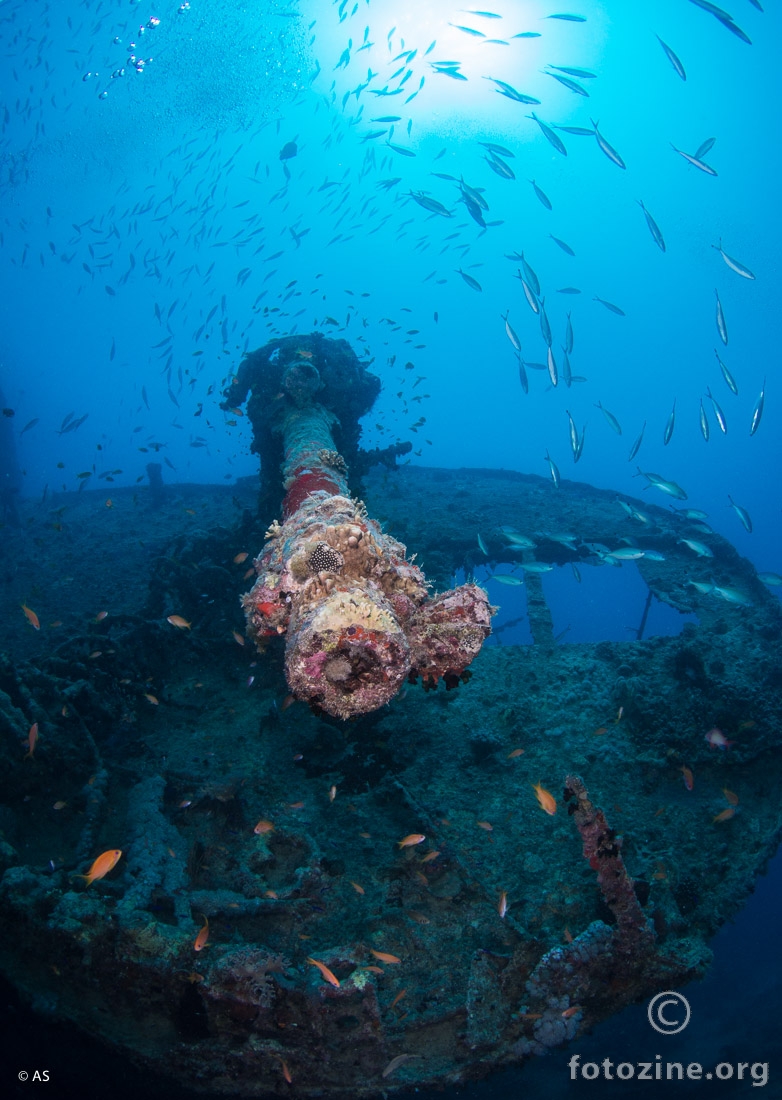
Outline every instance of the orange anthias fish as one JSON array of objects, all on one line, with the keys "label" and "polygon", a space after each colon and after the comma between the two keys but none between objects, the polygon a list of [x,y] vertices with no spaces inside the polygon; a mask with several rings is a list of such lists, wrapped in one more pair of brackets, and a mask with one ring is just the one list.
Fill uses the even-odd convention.
[{"label": "orange anthias fish", "polygon": [[729,820],[735,815],[736,811],[734,806],[729,806],[713,818],[713,823],[720,823]]},{"label": "orange anthias fish", "polygon": [[203,918],[205,923],[199,932],[194,942],[193,946],[195,951],[199,952],[205,948],[208,944],[209,932],[209,924],[208,919],[204,914]]},{"label": "orange anthias fish", "polygon": [[686,766],[682,766],[681,770],[685,787],[688,791],[692,791],[694,787],[694,779],[692,770]]},{"label": "orange anthias fish", "polygon": [[233,559],[234,564],[241,564],[248,559],[249,553],[247,552],[240,552],[235,555]]},{"label": "orange anthias fish", "polygon": [[28,734],[28,750],[23,759],[33,758],[38,739],[38,723],[36,722],[31,725]]},{"label": "orange anthias fish", "polygon": [[115,867],[122,855],[122,850],[108,850],[103,853],[94,861],[87,874],[78,876],[84,878],[87,886],[104,877]]},{"label": "orange anthias fish", "polygon": [[556,801],[552,794],[539,783],[533,786],[539,805],[544,811],[550,815],[556,814],[557,805]]},{"label": "orange anthias fish", "polygon": [[311,957],[307,957],[306,962],[314,966],[319,970],[326,981],[336,988],[339,988],[341,984],[339,980],[329,968],[322,962]]},{"label": "orange anthias fish", "polygon": [[737,806],[739,803],[739,796],[731,790],[727,788],[723,788],[722,792],[728,802],[733,806]]},{"label": "orange anthias fish", "polygon": [[426,836],[424,834],[412,833],[401,839],[398,843],[398,847],[403,848],[414,846],[422,843],[426,840]]},{"label": "orange anthias fish", "polygon": [[253,832],[257,835],[265,835],[273,832],[275,828],[272,822],[267,820],[262,819],[255,825]]},{"label": "orange anthias fish", "polygon": [[168,622],[179,629],[191,629],[191,622],[186,621],[181,615],[173,614],[167,617]]},{"label": "orange anthias fish", "polygon": [[498,905],[498,912],[501,919],[504,919],[506,915],[508,906],[507,897],[507,892],[503,890],[500,894]]},{"label": "orange anthias fish", "polygon": [[21,607],[28,621],[36,630],[40,630],[40,622],[36,613],[25,604],[23,603]]},{"label": "orange anthias fish", "polygon": [[402,962],[401,958],[392,954],[371,949],[370,952],[381,962],[389,964],[399,964]]}]

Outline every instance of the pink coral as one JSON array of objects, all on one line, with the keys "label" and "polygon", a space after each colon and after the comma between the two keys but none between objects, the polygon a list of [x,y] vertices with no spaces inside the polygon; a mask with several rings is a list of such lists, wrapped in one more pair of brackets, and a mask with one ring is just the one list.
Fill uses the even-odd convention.
[{"label": "pink coral", "polygon": [[315,679],[320,678],[325,663],[328,659],[328,653],[324,651],[320,651],[304,659],[303,664],[303,669],[306,676]]}]

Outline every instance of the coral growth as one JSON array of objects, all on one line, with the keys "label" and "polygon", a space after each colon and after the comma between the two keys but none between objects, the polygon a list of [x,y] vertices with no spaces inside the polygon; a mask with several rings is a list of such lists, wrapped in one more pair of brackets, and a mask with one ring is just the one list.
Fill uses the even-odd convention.
[{"label": "coral growth", "polygon": [[250,635],[262,649],[268,636],[286,633],[286,673],[291,692],[339,718],[375,710],[390,700],[408,676],[420,674],[429,685],[443,678],[449,688],[456,685],[488,636],[492,611],[484,590],[469,584],[430,599],[423,574],[406,556],[406,548],[386,534],[366,516],[360,504],[345,497],[318,493],[309,495],[301,506],[270,534],[267,544],[256,564],[258,577],[252,590],[242,598]]}]

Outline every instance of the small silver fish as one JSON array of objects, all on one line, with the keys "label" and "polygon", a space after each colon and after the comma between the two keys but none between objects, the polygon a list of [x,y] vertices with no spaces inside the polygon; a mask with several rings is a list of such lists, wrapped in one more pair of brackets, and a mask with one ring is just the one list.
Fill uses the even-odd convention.
[{"label": "small silver fish", "polygon": [[497,175],[504,179],[511,180],[515,180],[515,174],[510,166],[498,156],[493,154],[489,157],[483,158]]},{"label": "small silver fish", "polygon": [[707,387],[707,395],[711,401],[716,419],[723,434],[727,434],[727,423],[723,411],[711,393],[710,388]]},{"label": "small silver fish", "polygon": [[525,258],[523,250],[521,253],[521,262],[525,280],[533,289],[536,296],[540,296],[541,289],[539,280],[535,272]]},{"label": "small silver fish", "polygon": [[727,367],[721,359],[715,348],[714,351],[723,377],[728,387],[734,395],[738,395],[738,387],[733,377]]},{"label": "small silver fish", "polygon": [[687,546],[700,557],[714,557],[713,553],[710,548],[703,543],[696,540],[684,538],[676,541]]},{"label": "small silver fish", "polygon": [[684,81],[687,79],[685,70],[680,60],[673,50],[656,34],[657,39],[671,64],[678,76]]},{"label": "small silver fish", "polygon": [[481,292],[483,288],[479,282],[470,275],[466,273],[461,269],[455,269],[461,276],[466,284],[472,289]]},{"label": "small silver fish", "polygon": [[533,179],[530,181],[537,197],[543,206],[548,210],[552,210],[552,205],[550,200],[548,197],[537,184],[535,180]]},{"label": "small silver fish", "polygon": [[526,536],[522,535],[510,528],[504,527],[502,529],[504,536],[511,545],[524,549],[534,549],[536,545],[534,541]]},{"label": "small silver fish", "polygon": [[556,237],[552,234],[548,235],[558,246],[564,252],[571,257],[575,257],[575,252],[566,242]]},{"label": "small silver fish", "polygon": [[576,454],[574,456],[574,462],[578,462],[582,455],[584,446],[585,438],[586,424],[583,427]]},{"label": "small silver fish", "polygon": [[753,411],[752,419],[750,429],[750,436],[754,435],[758,428],[763,414],[765,391],[765,377],[764,379],[763,386],[760,394]]},{"label": "small silver fish", "polygon": [[626,316],[625,312],[619,307],[612,303],[597,296],[592,299],[604,305],[605,308],[617,315],[622,317]]},{"label": "small silver fish", "polygon": [[713,593],[715,587],[712,583],[692,581],[687,581],[688,585],[695,587],[700,594],[709,594]]},{"label": "small silver fish", "polygon": [[654,240],[662,252],[666,252],[666,247],[664,239],[659,228],[654,220],[647,210],[642,200],[637,200],[644,214],[647,225]]},{"label": "small silver fish", "polygon": [[572,384],[572,373],[568,353],[563,348],[562,371],[562,376],[567,387],[570,388]]},{"label": "small silver fish", "polygon": [[677,148],[671,142],[671,145],[675,152],[688,162],[688,163],[702,171],[706,174],[716,177],[717,173],[713,168],[695,156],[690,155]]},{"label": "small silver fish", "polygon": [[518,563],[525,572],[540,574],[553,571],[554,567],[553,565],[547,563],[536,561]]},{"label": "small silver fish", "polygon": [[541,334],[548,348],[550,348],[552,343],[552,334],[550,325],[545,308],[545,298],[540,298],[539,319]]},{"label": "small silver fish", "polygon": [[538,533],[541,538],[552,541],[564,546],[568,549],[575,551],[577,550],[576,542],[578,537],[574,535],[551,533]]},{"label": "small silver fish", "polygon": [[597,402],[595,406],[602,411],[605,418],[610,426],[618,435],[622,436],[622,429],[616,417],[602,406],[601,402]]},{"label": "small silver fish", "polygon": [[744,593],[731,587],[713,585],[712,593],[718,596],[727,602],[741,606],[752,606],[753,601]]},{"label": "small silver fish", "polygon": [[558,378],[556,362],[553,353],[551,346],[549,346],[547,350],[547,367],[550,379],[553,387],[556,387],[558,383]]},{"label": "small silver fish", "polygon": [[529,384],[525,368],[524,360],[522,358],[520,354],[517,356],[518,362],[519,379],[523,392],[527,395],[529,392]]},{"label": "small silver fish", "polygon": [[728,255],[723,249],[720,241],[719,245],[712,245],[712,247],[720,253],[724,261],[728,267],[742,277],[751,280],[755,280],[755,274],[743,264]]},{"label": "small silver fish", "polygon": [[509,340],[516,351],[520,351],[521,347],[520,341],[516,333],[510,324],[508,318],[510,314],[506,313],[503,318],[505,323],[505,330]]},{"label": "small silver fish", "polygon": [[545,71],[545,75],[551,76],[568,89],[584,97],[589,98],[589,93],[584,87],[575,80],[569,77],[556,72],[551,72]]},{"label": "small silver fish", "polygon": [[574,457],[574,461],[579,448],[579,440],[576,426],[572,416],[568,410],[566,410],[568,420],[571,449]]},{"label": "small silver fish", "polygon": [[533,111],[528,117],[536,121],[542,132],[554,149],[564,156],[567,156],[567,150],[564,144],[548,125],[538,118]]},{"label": "small silver fish", "polygon": [[665,428],[663,442],[666,447],[671,439],[673,434],[675,423],[675,411],[676,403],[674,399],[673,407],[670,414]]},{"label": "small silver fish", "polygon": [[599,132],[598,125],[595,121],[590,119],[594,128],[594,133],[598,144],[600,148],[608,158],[621,169],[625,169],[626,165],[622,158],[618,153]]},{"label": "small silver fish", "polygon": [[642,471],[638,467],[638,472],[641,476],[645,477],[650,485],[671,496],[676,499],[687,500],[687,494],[677,483],[665,479],[655,473]]},{"label": "small silver fish", "polygon": [[728,498],[730,505],[734,510],[738,516],[742,524],[748,533],[752,534],[753,528],[752,521],[746,509],[735,503],[729,493]]},{"label": "small silver fish", "polygon": [[728,333],[723,308],[717,291],[715,288],[716,302],[716,322],[720,338],[726,347],[728,343]]},{"label": "small silver fish", "polygon": [[557,490],[560,486],[560,476],[559,471],[556,465],[549,455],[547,450],[545,457],[545,461],[549,463],[550,474],[555,487]]},{"label": "small silver fish", "polygon": [[700,429],[704,439],[707,443],[709,441],[710,433],[708,420],[701,399],[700,406],[699,415]]},{"label": "small silver fish", "polygon": [[646,425],[646,421],[644,421],[641,431],[631,448],[628,458],[628,461],[632,461],[638,452],[642,443],[644,433]]},{"label": "small silver fish", "polygon": [[517,277],[520,279],[527,303],[535,314],[539,314],[540,308],[538,301],[533,289],[519,273]]},{"label": "small silver fish", "polygon": [[645,551],[634,547],[623,547],[610,552],[606,556],[617,561],[633,560],[637,560],[645,556]]}]

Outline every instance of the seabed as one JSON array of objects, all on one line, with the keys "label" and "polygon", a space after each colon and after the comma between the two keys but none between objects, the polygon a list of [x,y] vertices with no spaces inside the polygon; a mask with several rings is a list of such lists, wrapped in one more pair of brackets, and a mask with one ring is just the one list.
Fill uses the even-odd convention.
[{"label": "seabed", "polygon": [[[587,543],[655,548],[665,559],[632,562],[657,600],[698,617],[675,636],[590,644],[556,640],[540,574],[525,574],[531,645],[486,645],[471,667],[472,679],[451,692],[410,683],[388,707],[344,723],[287,699],[281,643],[260,655],[245,641],[240,599],[272,514],[259,515],[255,478],[228,487],[191,485],[130,489],[70,494],[21,504],[21,530],[4,529],[0,560],[0,603],[8,648],[0,667],[0,968],[23,996],[183,1086],[244,1097],[281,1093],[364,1096],[475,1079],[568,1041],[633,1002],[703,975],[710,960],[709,939],[740,908],[779,842],[782,700],[781,606],[727,541],[709,535],[714,558],[697,558],[678,539],[693,537],[691,522],[669,509],[635,501],[652,522],[641,526],[618,506],[615,493],[497,470],[371,470],[364,482],[366,509],[413,552],[439,590],[486,562],[524,562],[530,552],[509,548],[501,528],[575,533],[577,550],[538,536],[535,559],[557,566],[593,562]],[[124,851],[114,871],[88,886],[80,877],[101,851]],[[539,782],[558,800],[556,814],[543,812],[532,787]],[[742,592],[748,604],[730,603],[705,590],[714,584]],[[704,735],[717,726],[733,744],[712,749]],[[19,608],[23,602],[37,611],[42,629],[34,631]],[[29,727],[39,722],[35,756],[25,759]],[[575,776],[583,782],[593,817],[578,803]],[[320,960],[340,982],[333,986],[308,959]],[[207,919],[208,947],[193,950]],[[190,629],[171,626],[168,615],[182,615]],[[399,846],[403,837],[424,834],[421,844]]]}]

